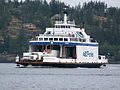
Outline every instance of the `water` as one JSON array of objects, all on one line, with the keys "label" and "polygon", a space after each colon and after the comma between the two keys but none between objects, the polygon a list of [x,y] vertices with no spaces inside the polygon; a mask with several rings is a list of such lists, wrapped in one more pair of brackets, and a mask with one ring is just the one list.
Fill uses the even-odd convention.
[{"label": "water", "polygon": [[114,65],[116,64],[107,65],[107,67],[101,68],[47,68],[35,67],[21,68],[17,68],[15,64],[2,64],[1,62],[0,67],[0,90],[120,90],[120,64]]}]

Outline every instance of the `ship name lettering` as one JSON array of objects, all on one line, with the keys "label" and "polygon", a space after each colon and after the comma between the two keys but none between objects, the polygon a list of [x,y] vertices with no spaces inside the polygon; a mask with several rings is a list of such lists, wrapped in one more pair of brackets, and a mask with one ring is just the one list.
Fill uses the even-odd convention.
[{"label": "ship name lettering", "polygon": [[93,57],[94,55],[92,52],[86,51],[84,53],[83,51],[83,56],[86,57]]}]

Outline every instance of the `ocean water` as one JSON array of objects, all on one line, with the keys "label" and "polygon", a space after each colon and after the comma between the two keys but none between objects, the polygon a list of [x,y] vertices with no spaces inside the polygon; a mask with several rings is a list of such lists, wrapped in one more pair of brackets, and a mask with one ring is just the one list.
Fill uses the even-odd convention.
[{"label": "ocean water", "polygon": [[120,90],[120,64],[109,64],[105,67],[99,68],[53,68],[33,67],[21,68],[17,68],[15,64],[9,64],[11,63],[4,64],[6,63],[1,63],[0,66],[0,90]]}]

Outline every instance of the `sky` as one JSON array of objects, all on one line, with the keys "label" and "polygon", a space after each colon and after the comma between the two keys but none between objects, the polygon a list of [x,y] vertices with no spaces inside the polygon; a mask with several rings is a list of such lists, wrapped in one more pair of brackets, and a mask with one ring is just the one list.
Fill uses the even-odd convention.
[{"label": "sky", "polygon": [[[119,7],[120,8],[120,0],[59,0],[59,1],[61,1],[61,2],[65,2],[65,4],[71,5],[70,6],[75,6],[75,5],[78,5],[79,3],[82,5],[84,2],[90,2],[90,1],[101,1],[101,2],[105,2],[108,5],[108,7],[111,7],[112,6],[112,7]],[[50,2],[51,0],[45,0],[47,1]],[[21,0],[20,0],[21,1]],[[24,1],[24,0],[23,1]],[[58,1],[58,0],[57,0]]]},{"label": "sky", "polygon": [[[77,4],[81,3],[81,6],[84,2],[95,1],[99,1],[104,2],[109,6],[107,7],[112,7],[110,6],[115,7],[119,7],[120,9],[120,0],[60,0],[58,1],[65,2],[65,4],[68,4],[72,6],[79,5]],[[49,2],[51,0],[45,0]]]}]

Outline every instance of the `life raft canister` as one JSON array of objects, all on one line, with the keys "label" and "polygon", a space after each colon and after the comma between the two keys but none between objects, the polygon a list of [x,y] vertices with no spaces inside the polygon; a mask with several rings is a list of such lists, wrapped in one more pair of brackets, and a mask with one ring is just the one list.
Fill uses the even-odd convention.
[{"label": "life raft canister", "polygon": [[52,51],[49,49],[46,49],[43,51],[48,53]]}]

